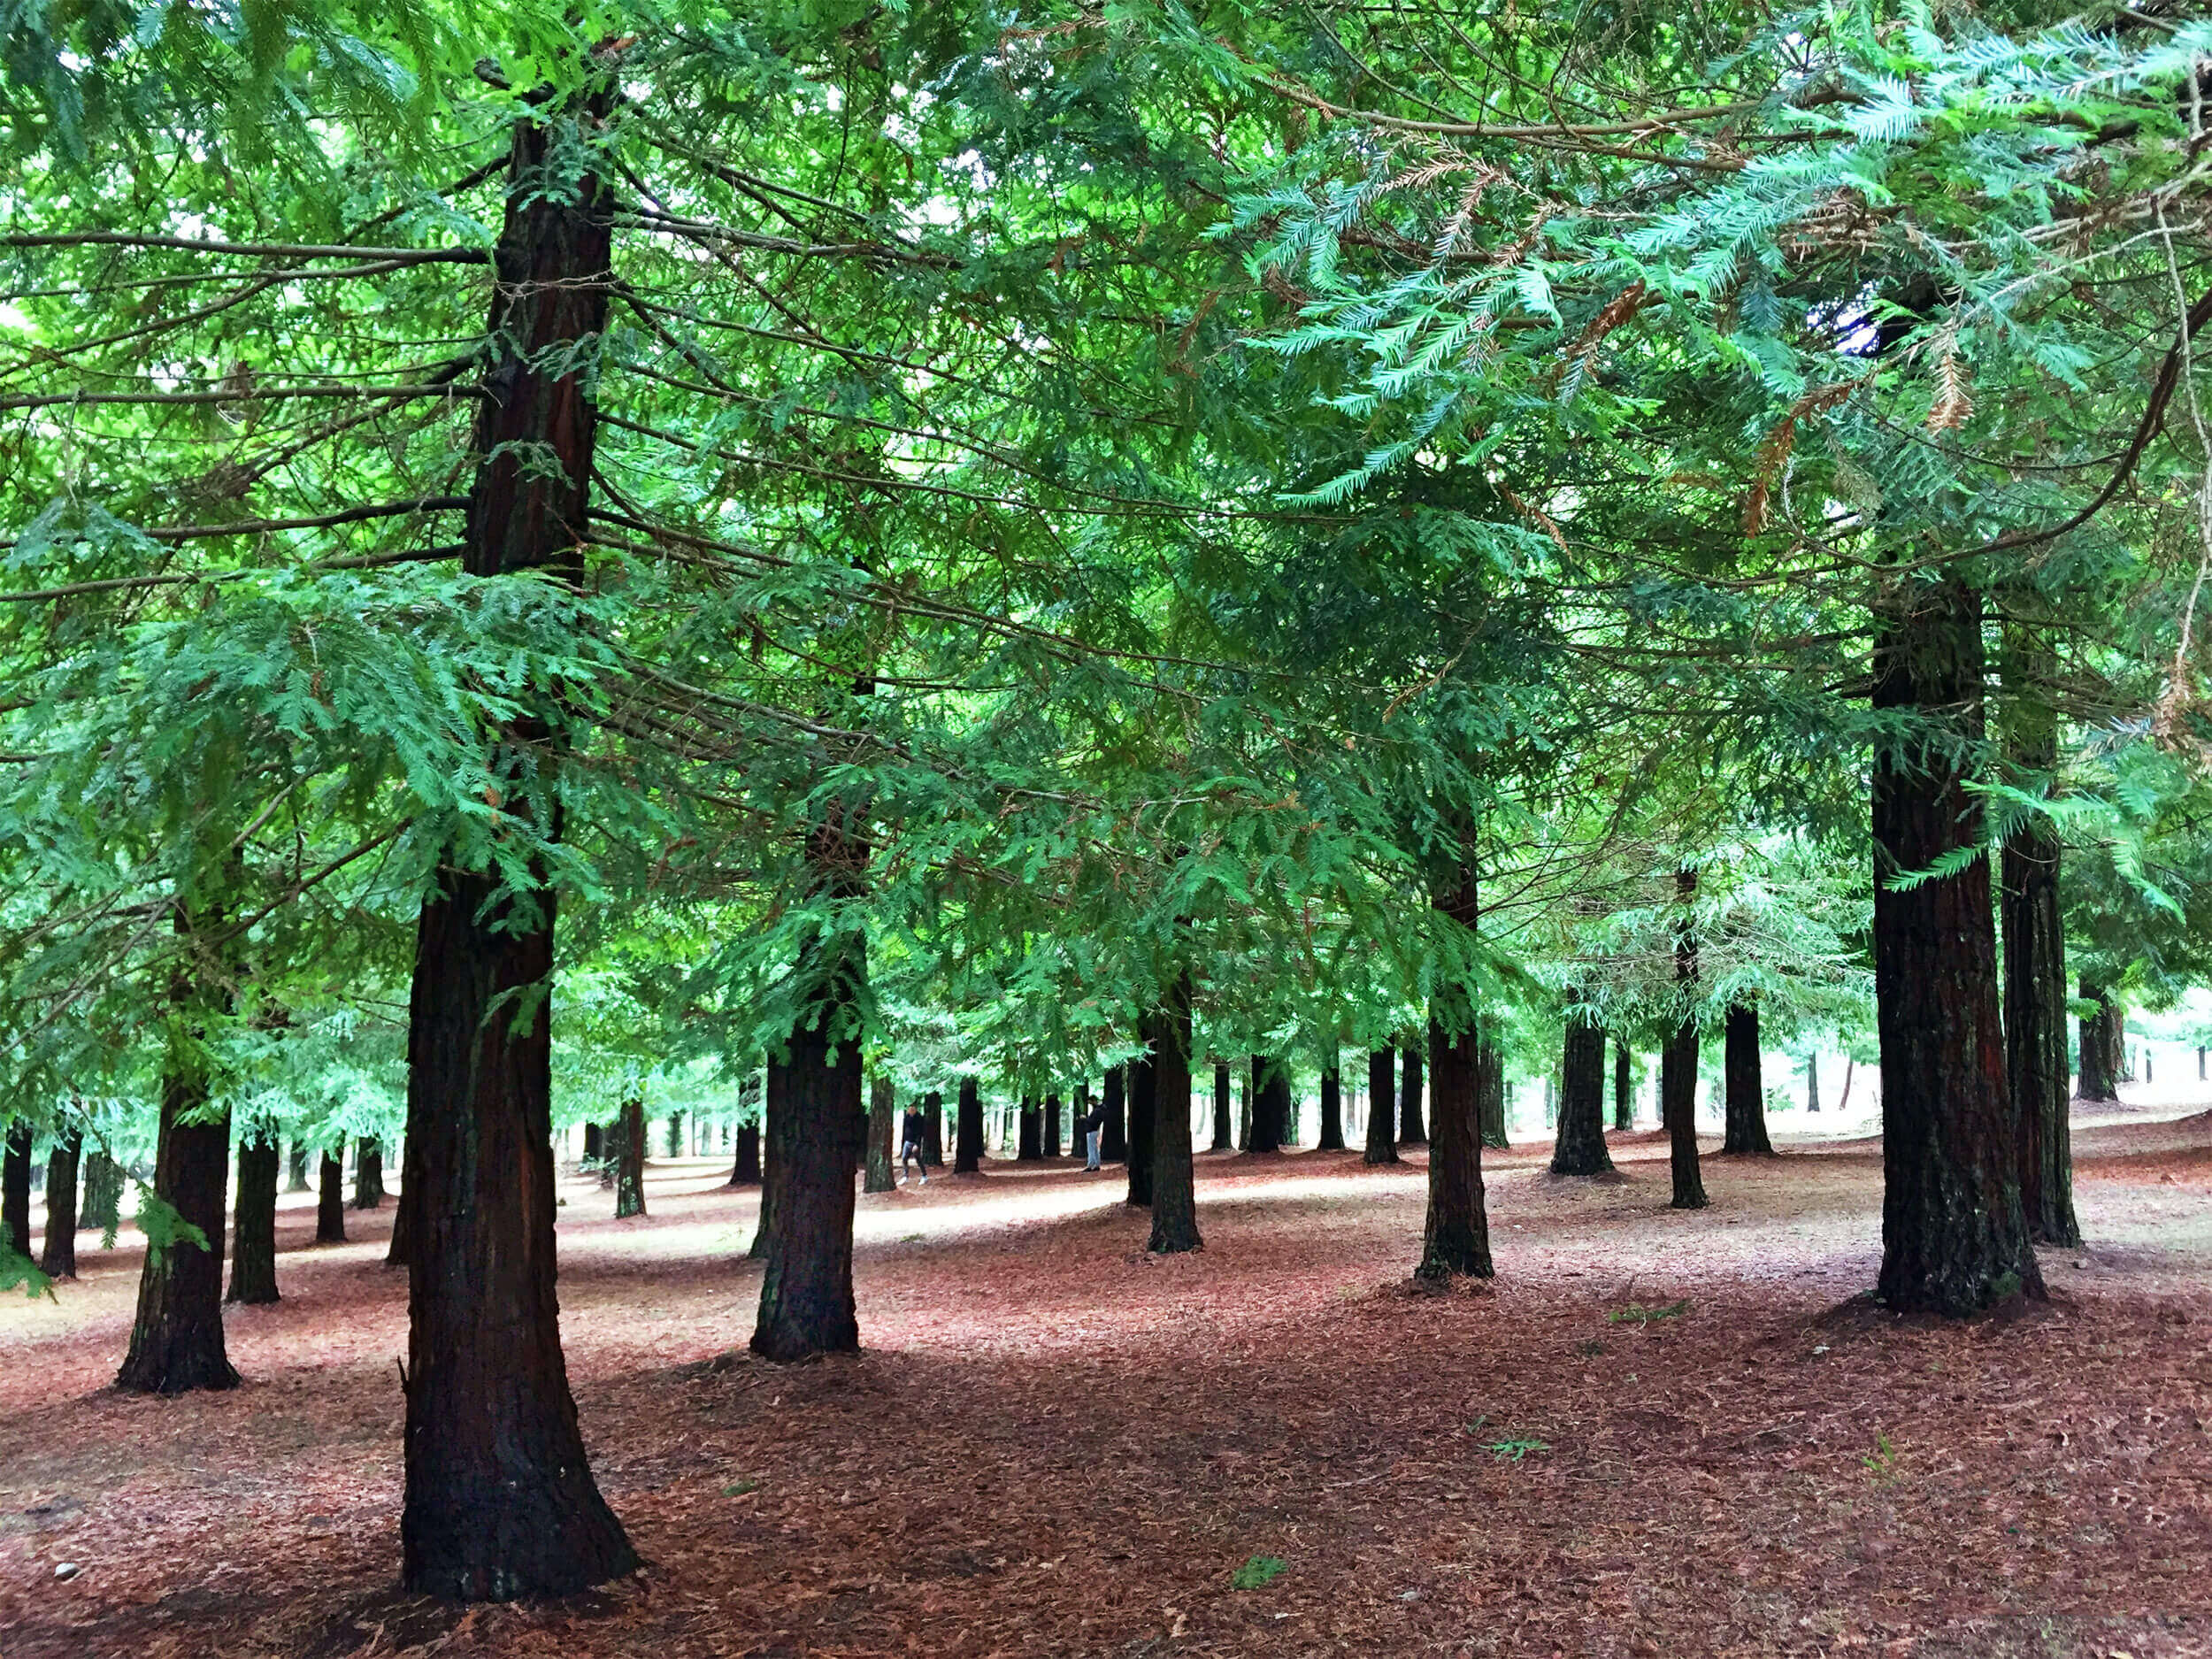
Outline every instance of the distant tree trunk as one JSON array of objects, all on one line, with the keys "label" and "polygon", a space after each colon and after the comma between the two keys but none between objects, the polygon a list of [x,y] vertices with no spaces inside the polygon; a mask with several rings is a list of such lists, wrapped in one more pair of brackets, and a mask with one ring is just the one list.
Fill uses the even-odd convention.
[{"label": "distant tree trunk", "polygon": [[0,1148],[0,1230],[4,1230],[6,1248],[12,1254],[28,1258],[31,1250],[30,1194],[34,1132],[28,1118],[12,1118]]},{"label": "distant tree trunk", "polygon": [[361,1136],[356,1142],[355,1188],[351,1206],[358,1210],[378,1208],[385,1195],[380,1143],[375,1136]]},{"label": "distant tree trunk", "polygon": [[1038,1162],[1043,1157],[1041,1114],[1035,1096],[1020,1096],[1018,1110],[1018,1136],[1017,1162]]},{"label": "distant tree trunk", "polygon": [[[2041,819],[2018,828],[2003,847],[2000,875],[2006,1060],[2024,1210],[2032,1240],[2070,1248],[2081,1242],[2072,1199],[2064,931],[2059,895],[2061,843]],[[2056,712],[2032,699],[2032,684],[2024,683],[2010,751],[2015,764],[2031,772],[2047,772],[2057,764]],[[2056,671],[2055,654],[2044,637],[2024,642],[2015,634],[2010,663],[2025,681],[2046,680]]]},{"label": "distant tree trunk", "polygon": [[2079,1019],[2079,1096],[2085,1101],[2100,1102],[2117,1102],[2117,1064],[2113,1033],[2118,1013],[2109,992],[2095,987],[2085,979],[2080,982],[2079,994],[2082,999],[2096,1002],[2100,1011]]},{"label": "distant tree trunk", "polygon": [[[1662,1076],[1663,1120],[1670,1136],[1672,1209],[1705,1208],[1709,1202],[1702,1185],[1694,1113],[1701,1033],[1694,1014],[1686,1009],[1664,1054]],[[1678,870],[1675,885],[1685,912],[1675,946],[1675,979],[1685,990],[1698,979],[1697,945],[1688,920],[1689,905],[1696,892],[1697,874],[1691,869]]]},{"label": "distant tree trunk", "polygon": [[1336,1065],[1331,1065],[1323,1071],[1320,1082],[1318,1150],[1342,1150],[1345,1147],[1342,1117],[1340,1071]]},{"label": "distant tree trunk", "polygon": [[288,1145],[287,1159],[286,1193],[302,1193],[311,1190],[307,1176],[309,1148],[303,1138],[294,1138]]},{"label": "distant tree trunk", "polygon": [[984,1125],[979,1088],[973,1078],[963,1078],[956,1095],[956,1148],[953,1170],[955,1174],[979,1174],[984,1148]]},{"label": "distant tree trunk", "polygon": [[1213,1115],[1211,1150],[1233,1150],[1234,1147],[1233,1108],[1231,1068],[1226,1063],[1216,1062],[1213,1070]]},{"label": "distant tree trunk", "polygon": [[1484,1031],[1478,1027],[1476,1084],[1481,1142],[1486,1148],[1509,1148],[1509,1139],[1506,1125],[1505,1077],[1502,1050]]},{"label": "distant tree trunk", "polygon": [[775,1148],[773,1136],[769,1131],[768,1096],[764,1087],[760,1125],[757,1133],[758,1154],[757,1176],[761,1190],[754,1234],[749,1242],[747,1260],[766,1262],[776,1224],[776,1193],[774,1179]]},{"label": "distant tree trunk", "polygon": [[1839,1096],[1837,1110],[1839,1114],[1847,1109],[1855,1069],[1855,1061],[1847,1054],[1844,1085]]},{"label": "distant tree trunk", "polygon": [[1236,1151],[1248,1154],[1252,1148],[1253,1129],[1255,1115],[1254,1094],[1248,1066],[1246,1069],[1240,1097],[1236,1140]]},{"label": "distant tree trunk", "polygon": [[2039,1296],[2044,1290],[2023,1211],[2000,1015],[2000,987],[1988,859],[1980,857],[1955,872],[1898,887],[1894,875],[1927,870],[1979,840],[1982,811],[1966,785],[1955,744],[1980,738],[1983,661],[1979,596],[1954,577],[1932,585],[1900,580],[1876,601],[1873,707],[1947,722],[1949,730],[1877,744],[1870,814],[1877,861],[1873,935],[1881,1072],[1885,1177],[1884,1256],[1877,1294],[1891,1309],[1967,1315],[2018,1291]]},{"label": "distant tree trunk", "polygon": [[1106,1072],[1103,1086],[1101,1156],[1102,1163],[1125,1161],[1129,1155],[1125,1113],[1126,1110],[1125,1067],[1118,1066]]},{"label": "distant tree trunk", "polygon": [[[1426,1144],[1429,1137],[1423,1122],[1424,1069],[1423,1040],[1416,1040],[1403,1048],[1401,1061],[1401,1085],[1398,1128],[1401,1146],[1418,1146]],[[1433,1047],[1432,1037],[1427,1045]]]},{"label": "distant tree trunk", "polygon": [[924,1128],[923,1163],[925,1168],[941,1168],[944,1166],[943,1144],[944,1115],[941,1091],[931,1090],[925,1094],[922,1106]]},{"label": "distant tree trunk", "polygon": [[642,1100],[633,1098],[623,1101],[614,1128],[615,1219],[621,1219],[646,1215],[643,1179],[646,1160],[648,1131]]},{"label": "distant tree trunk", "polygon": [[1765,1120],[1759,1018],[1755,1006],[1740,1003],[1731,1005],[1725,1017],[1724,1061],[1725,1126],[1723,1155],[1775,1156]]},{"label": "distant tree trunk", "polygon": [[727,1186],[733,1187],[760,1184],[762,1179],[761,1158],[761,1133],[758,1122],[740,1125],[735,1132],[733,1166]]},{"label": "distant tree trunk", "polygon": [[666,1122],[666,1156],[671,1159],[681,1158],[685,1150],[683,1138],[684,1114],[680,1111],[670,1113]]},{"label": "distant tree trunk", "polygon": [[1152,1203],[1157,1104],[1157,1067],[1151,1054],[1131,1060],[1127,1065],[1127,1202],[1131,1206],[1149,1207]]},{"label": "distant tree trunk", "polygon": [[1042,1135],[1042,1156],[1048,1159],[1056,1159],[1061,1154],[1061,1125],[1063,1103],[1057,1094],[1048,1094],[1045,1100],[1041,1121]]},{"label": "distant tree trunk", "polygon": [[247,1304],[269,1304],[280,1300],[275,1271],[275,1212],[281,1160],[273,1130],[265,1126],[242,1134],[237,1156],[237,1187],[234,1210],[234,1253],[227,1301]]},{"label": "distant tree trunk", "polygon": [[383,1264],[388,1268],[406,1268],[411,1267],[418,1228],[417,1197],[403,1179],[394,1214],[394,1224]]},{"label": "distant tree trunk", "polygon": [[896,1185],[894,1165],[895,1090],[890,1078],[880,1073],[870,1079],[868,1121],[863,1189],[871,1194],[893,1192]]},{"label": "distant tree trunk", "polygon": [[1633,1087],[1632,1057],[1625,1041],[1617,1041],[1615,1044],[1613,1128],[1623,1133],[1633,1128]]},{"label": "distant tree trunk", "polygon": [[316,1244],[346,1243],[344,1217],[343,1163],[340,1154],[326,1149],[321,1153],[319,1169],[319,1199]]},{"label": "distant tree trunk", "polygon": [[1807,1109],[1809,1114],[1817,1114],[1821,1110],[1816,1052],[1809,1052],[1806,1064]]},{"label": "distant tree trunk", "polygon": [[123,1168],[102,1148],[96,1148],[84,1162],[83,1206],[79,1221],[80,1229],[97,1230],[104,1238],[119,1225],[119,1207],[127,1179]]},{"label": "distant tree trunk", "polygon": [[45,1194],[46,1222],[40,1270],[54,1279],[75,1278],[75,1233],[77,1225],[78,1179],[81,1147],[81,1130],[73,1126],[57,1137],[49,1155]]},{"label": "distant tree trunk", "polygon": [[1370,1166],[1398,1163],[1395,1130],[1395,1052],[1389,1048],[1370,1052],[1368,1092],[1369,1110],[1363,1162]]},{"label": "distant tree trunk", "polygon": [[1191,1123],[1193,1023],[1191,983],[1187,969],[1167,988],[1161,1005],[1147,1013],[1140,1033],[1149,1048],[1153,1099],[1149,1198],[1153,1214],[1148,1251],[1164,1254],[1196,1250],[1203,1246],[1195,1213]]},{"label": "distant tree trunk", "polygon": [[[1482,1172],[1477,1074],[1480,1043],[1471,996],[1466,987],[1448,987],[1432,1002],[1429,1024],[1430,1056],[1434,1077],[1424,1250],[1415,1277],[1435,1282],[1463,1276],[1488,1278],[1492,1272]],[[1435,909],[1471,933],[1479,926],[1477,879],[1470,864],[1457,888],[1437,896]]]},{"label": "distant tree trunk", "polygon": [[[229,1163],[229,1113],[211,1110],[211,1087],[196,1044],[173,1038],[163,1064],[154,1194],[204,1237],[205,1248],[183,1238],[146,1251],[128,1354],[117,1378],[117,1387],[126,1393],[173,1394],[200,1389],[222,1390],[237,1386],[239,1376],[227,1361],[222,1323],[224,1209]],[[225,987],[190,979],[188,968],[173,980],[169,999],[173,1009],[214,1010],[228,1001]],[[180,902],[176,930],[189,941],[196,925],[190,912]]]},{"label": "distant tree trunk", "polygon": [[1604,1066],[1606,1039],[1603,1030],[1583,1016],[1571,1012],[1565,1023],[1557,1128],[1551,1173],[1564,1177],[1593,1177],[1612,1171],[1613,1166],[1604,1137]]},{"label": "distant tree trunk", "polygon": [[1255,1154],[1276,1153],[1281,1149],[1288,1105],[1288,1079],[1281,1062],[1270,1056],[1256,1055],[1249,1059],[1253,1106],[1250,1151]]}]

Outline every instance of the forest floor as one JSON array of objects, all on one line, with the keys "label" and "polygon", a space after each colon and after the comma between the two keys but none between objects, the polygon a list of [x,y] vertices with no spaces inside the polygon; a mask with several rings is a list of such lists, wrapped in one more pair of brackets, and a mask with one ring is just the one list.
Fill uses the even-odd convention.
[{"label": "forest floor", "polygon": [[[1014,1164],[861,1201],[856,1269],[864,1354],[787,1370],[746,1358],[759,1271],[739,1258],[757,1204],[703,1162],[653,1166],[648,1219],[617,1224],[595,1180],[564,1182],[561,1292],[567,1357],[599,1481],[648,1563],[636,1577],[571,1602],[464,1611],[396,1594],[404,1277],[380,1265],[393,1210],[348,1215],[357,1243],[312,1249],[304,1200],[281,1212],[280,1305],[228,1310],[237,1392],[161,1402],[106,1390],[127,1341],[138,1255],[98,1253],[57,1302],[0,1306],[0,1655],[12,1659],[471,1655],[596,1656],[1409,1655],[2079,1655],[2131,1659],[2212,1652],[2212,1115],[2082,1118],[2076,1142],[2084,1248],[2043,1254],[2052,1302],[1962,1326],[1901,1321],[1857,1301],[1878,1265],[1879,1146],[1788,1139],[1778,1160],[1708,1160],[1709,1210],[1673,1213],[1659,1136],[1614,1136],[1618,1183],[1557,1182],[1534,1144],[1487,1156],[1496,1280],[1435,1295],[1409,1290],[1423,1215],[1422,1162],[1369,1171],[1355,1153],[1199,1157],[1202,1254],[1151,1260],[1115,1177]],[[1271,1583],[1235,1587],[1251,1557],[1284,1563]]]}]

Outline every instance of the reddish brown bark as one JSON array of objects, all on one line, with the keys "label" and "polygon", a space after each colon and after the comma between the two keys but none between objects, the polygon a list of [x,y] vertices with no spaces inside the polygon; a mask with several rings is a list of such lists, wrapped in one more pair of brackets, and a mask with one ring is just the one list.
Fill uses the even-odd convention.
[{"label": "reddish brown bark", "polygon": [[1368,1087],[1369,1113],[1364,1139],[1363,1164],[1373,1165],[1399,1163],[1396,1147],[1395,1050],[1389,1048],[1371,1050],[1369,1056]]}]

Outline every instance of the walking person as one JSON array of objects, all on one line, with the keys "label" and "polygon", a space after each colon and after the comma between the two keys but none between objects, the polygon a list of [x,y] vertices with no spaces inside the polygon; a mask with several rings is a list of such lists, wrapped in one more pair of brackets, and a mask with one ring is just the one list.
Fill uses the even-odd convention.
[{"label": "walking person", "polygon": [[928,1184],[925,1155],[926,1125],[923,1114],[916,1105],[910,1104],[902,1115],[901,1167],[897,1184],[904,1186],[910,1169],[918,1173],[918,1185]]},{"label": "walking person", "polygon": [[1107,1114],[1103,1097],[1092,1104],[1090,1110],[1081,1120],[1079,1126],[1086,1138],[1087,1154],[1086,1172],[1101,1171],[1101,1148],[1102,1127]]}]

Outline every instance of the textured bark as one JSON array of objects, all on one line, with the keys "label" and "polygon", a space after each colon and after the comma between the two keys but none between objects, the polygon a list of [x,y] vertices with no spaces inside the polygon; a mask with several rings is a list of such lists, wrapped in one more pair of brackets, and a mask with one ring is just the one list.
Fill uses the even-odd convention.
[{"label": "textured bark", "polygon": [[104,1236],[119,1225],[119,1205],[126,1184],[124,1169],[103,1148],[96,1148],[84,1159],[82,1178],[83,1199],[79,1222],[80,1228],[98,1231]]},{"label": "textured bark", "polygon": [[1255,1154],[1274,1153],[1282,1150],[1289,1107],[1289,1085],[1286,1067],[1275,1057],[1256,1055],[1250,1057],[1251,1095],[1253,1105],[1249,1150]]},{"label": "textured bark", "polygon": [[1725,1018],[1724,1056],[1724,1156],[1776,1156],[1767,1129],[1763,1081],[1759,1018],[1755,1007],[1740,1003],[1730,1006]]},{"label": "textured bark", "polygon": [[1555,1153],[1550,1167],[1553,1175],[1586,1178],[1611,1172],[1614,1168],[1604,1137],[1604,1065],[1606,1037],[1601,1027],[1571,1012],[1565,1025]]},{"label": "textured bark", "polygon": [[1425,1144],[1430,1137],[1424,1125],[1424,1057],[1422,1042],[1407,1044],[1402,1050],[1398,1131],[1400,1146],[1418,1146]]},{"label": "textured bark", "polygon": [[1213,1068],[1213,1101],[1211,1150],[1233,1150],[1234,1146],[1233,1094],[1231,1068],[1227,1064],[1217,1062]]},{"label": "textured bark", "polygon": [[1390,1048],[1371,1050],[1369,1056],[1368,1114],[1363,1163],[1372,1165],[1399,1163],[1395,1131],[1395,1051]]},{"label": "textured bark", "polygon": [[336,1152],[326,1150],[321,1154],[319,1167],[319,1202],[315,1242],[320,1245],[347,1242],[344,1222],[343,1165],[342,1156]]},{"label": "textured bark", "polygon": [[924,1135],[923,1162],[926,1168],[940,1168],[944,1165],[943,1145],[943,1125],[944,1116],[941,1093],[933,1089],[926,1094],[923,1100]]},{"label": "textured bark", "polygon": [[[549,1108],[556,899],[542,871],[531,871],[531,892],[495,898],[495,876],[449,867],[419,916],[409,1032],[409,1098],[402,1187],[413,1193],[418,1233],[411,1262],[402,1578],[407,1590],[469,1601],[567,1594],[632,1570],[636,1557],[590,1474],[560,1346],[554,1233],[556,1194]],[[611,230],[596,178],[565,179],[552,152],[576,153],[541,124],[515,129],[488,334],[494,344],[473,440],[478,463],[466,517],[464,570],[478,579],[540,572],[572,584],[580,577],[595,424],[588,373],[571,355],[606,330]],[[524,777],[557,755],[549,725],[526,716],[503,735],[499,763]],[[585,125],[604,120],[609,99],[601,91],[571,111]],[[531,810],[520,788],[506,810]]]},{"label": "textured bark", "polygon": [[[180,1238],[162,1249],[149,1248],[142,1271],[129,1350],[116,1382],[127,1393],[173,1394],[202,1389],[228,1389],[240,1380],[227,1358],[221,1315],[224,1210],[229,1161],[228,1112],[211,1113],[209,1083],[197,1060],[179,1043],[164,1064],[154,1192],[204,1236],[206,1248]],[[180,984],[172,1000],[189,1004],[195,990]]]},{"label": "textured bark", "polygon": [[310,1150],[304,1140],[295,1138],[287,1148],[286,1192],[295,1194],[311,1191],[307,1171]]},{"label": "textured bark", "polygon": [[1613,1086],[1613,1126],[1616,1131],[1630,1131],[1633,1125],[1632,1063],[1626,1043],[1616,1041],[1615,1047]]},{"label": "textured bark", "polygon": [[1041,1123],[1042,1134],[1041,1155],[1047,1158],[1056,1158],[1060,1156],[1063,1103],[1057,1094],[1048,1094],[1045,1099]]},{"label": "textured bark", "polygon": [[2078,987],[2080,998],[2098,1002],[2100,1010],[2079,1020],[2079,1061],[2078,1095],[2085,1101],[2103,1102],[2116,1102],[2120,1067],[2116,1035],[2120,1015],[2109,992],[2095,987],[2085,979]]},{"label": "textured bark", "polygon": [[[1695,1101],[1701,1034],[1695,1018],[1686,1013],[1663,1055],[1662,1118],[1669,1135],[1673,1209],[1705,1208],[1709,1202],[1702,1186],[1695,1122]],[[1696,891],[1697,873],[1686,868],[1676,872],[1677,892],[1686,914],[1675,944],[1675,975],[1678,985],[1686,988],[1699,979],[1696,941],[1687,925],[1686,910]]]},{"label": "textured bark", "polygon": [[1507,1127],[1503,1054],[1498,1046],[1479,1031],[1476,1058],[1476,1082],[1480,1136],[1484,1147],[1505,1149],[1510,1146]]},{"label": "textured bark", "polygon": [[354,1191],[351,1206],[357,1210],[373,1210],[379,1206],[386,1194],[382,1176],[382,1155],[380,1141],[374,1136],[362,1136],[357,1141]]},{"label": "textured bark", "polygon": [[275,1270],[275,1212],[281,1160],[273,1132],[265,1128],[258,1133],[242,1133],[237,1156],[237,1180],[234,1208],[233,1257],[227,1301],[249,1304],[265,1304],[280,1301]]},{"label": "textured bark", "polygon": [[1877,1295],[1892,1309],[1963,1316],[2019,1291],[2040,1296],[2043,1288],[2021,1203],[2010,1094],[2007,1085],[1989,864],[1980,857],[1955,873],[1899,888],[1891,877],[1925,869],[1980,837],[1980,808],[1960,771],[1956,745],[1980,738],[1983,667],[1978,596],[1954,580],[1934,585],[1898,582],[1876,605],[1874,708],[1913,711],[1947,728],[1878,745],[1870,807],[1876,860],[1874,949],[1881,1072],[1885,1176],[1884,1255]]},{"label": "textured bark", "polygon": [[762,1177],[760,1125],[757,1122],[739,1125],[735,1133],[732,1171],[727,1185],[732,1187],[760,1184]]},{"label": "textured bark", "polygon": [[757,1179],[761,1188],[755,1230],[748,1246],[747,1260],[766,1262],[776,1225],[776,1192],[773,1178],[775,1154],[770,1126],[764,1071],[761,1121],[757,1134],[758,1157]]},{"label": "textured bark", "polygon": [[1187,971],[1167,990],[1161,1006],[1148,1012],[1140,1031],[1150,1051],[1153,1100],[1149,1194],[1153,1220],[1147,1250],[1163,1254],[1192,1251],[1203,1247],[1195,1211],[1191,1123],[1193,1023],[1191,984]]},{"label": "textured bark", "polygon": [[[823,1353],[857,1351],[859,1342],[851,1271],[855,1182],[866,1129],[856,1017],[866,972],[864,941],[849,933],[807,944],[818,961],[801,963],[820,987],[816,1011],[795,1023],[787,1060],[769,1064],[769,1131],[773,1145],[767,1171],[776,1217],[765,1261],[759,1315],[750,1347],[765,1358],[787,1363]],[[818,867],[835,862],[817,850]]]},{"label": "textured bark", "polygon": [[1037,1162],[1042,1158],[1041,1119],[1038,1103],[1034,1096],[1021,1096],[1018,1110],[1017,1162]]},{"label": "textured bark", "polygon": [[894,1158],[895,1093],[890,1078],[879,1075],[869,1079],[868,1114],[863,1189],[869,1194],[889,1193],[896,1188]]},{"label": "textured bark", "polygon": [[984,1125],[979,1088],[973,1078],[964,1078],[960,1082],[956,1100],[956,1147],[954,1174],[979,1174],[984,1148]]},{"label": "textured bark", "polygon": [[75,1233],[77,1228],[78,1177],[81,1148],[81,1130],[72,1127],[58,1136],[50,1151],[44,1198],[46,1220],[40,1270],[54,1279],[75,1278]]},{"label": "textured bark", "polygon": [[1345,1148],[1340,1071],[1333,1064],[1324,1070],[1320,1079],[1318,1150],[1340,1150]]},{"label": "textured bark", "polygon": [[1126,1161],[1127,1156],[1125,1067],[1117,1067],[1105,1073],[1102,1100],[1103,1113],[1101,1129],[1101,1163]]},{"label": "textured bark", "polygon": [[[1486,1278],[1493,1275],[1482,1171],[1478,1079],[1480,1037],[1473,1019],[1471,999],[1456,987],[1444,987],[1432,1005],[1429,1025],[1430,1068],[1432,1077],[1428,1190],[1423,1254],[1415,1276],[1433,1282],[1465,1276]],[[1471,870],[1455,890],[1437,896],[1434,908],[1471,933],[1479,923],[1479,892]]]},{"label": "textured bark", "polygon": [[1127,1202],[1133,1206],[1149,1207],[1152,1202],[1157,1094],[1157,1068],[1148,1054],[1128,1062],[1125,1095],[1127,1110]]},{"label": "textured bark", "polygon": [[4,1233],[4,1248],[12,1254],[28,1258],[31,1250],[30,1194],[34,1132],[28,1118],[11,1118],[4,1141],[0,1141],[0,1233]]},{"label": "textured bark", "polygon": [[[2006,1056],[2023,1208],[2032,1240],[2071,1248],[2081,1241],[2072,1198],[2065,948],[2059,889],[2061,849],[2055,836],[2039,822],[2017,832],[2003,848],[2001,867]],[[2055,716],[2015,740],[2014,758],[2024,766],[2043,771],[2056,763]]]},{"label": "textured bark", "polygon": [[617,1220],[646,1215],[646,1206],[643,1182],[646,1157],[647,1125],[642,1101],[634,1098],[623,1102],[614,1127],[615,1216]]}]

